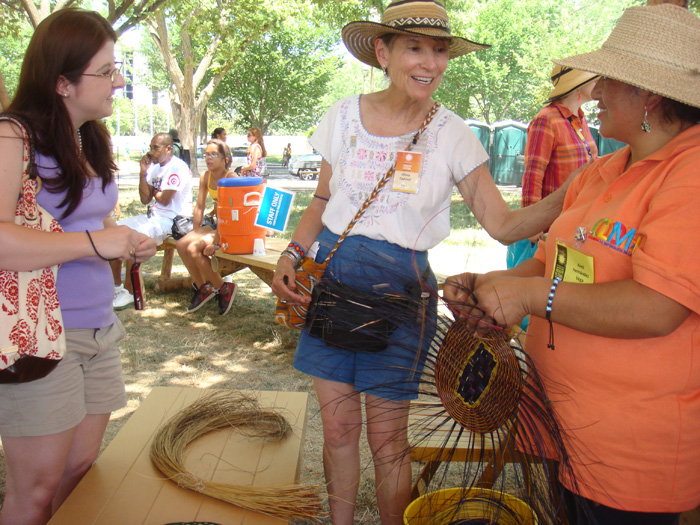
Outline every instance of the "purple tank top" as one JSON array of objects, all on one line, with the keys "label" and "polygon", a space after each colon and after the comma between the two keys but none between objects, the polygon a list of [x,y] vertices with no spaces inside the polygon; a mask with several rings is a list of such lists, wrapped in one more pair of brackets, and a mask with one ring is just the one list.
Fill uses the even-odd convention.
[{"label": "purple tank top", "polygon": [[[66,262],[61,265],[58,272],[57,289],[65,328],[102,328],[115,322],[116,317],[113,311],[113,298],[114,292],[112,275],[109,263],[94,256]],[[89,180],[84,190],[82,199],[75,211],[65,218],[60,217],[66,208],[58,208],[66,193],[51,193],[46,189],[42,189],[37,196],[37,202],[55,217],[65,232],[79,232],[100,230],[104,228],[103,220],[110,214],[115,207],[118,199],[118,190],[115,183],[108,184],[103,193],[102,182],[98,177]],[[37,154],[36,161],[39,174],[46,179],[57,176],[58,168],[54,159]]]}]

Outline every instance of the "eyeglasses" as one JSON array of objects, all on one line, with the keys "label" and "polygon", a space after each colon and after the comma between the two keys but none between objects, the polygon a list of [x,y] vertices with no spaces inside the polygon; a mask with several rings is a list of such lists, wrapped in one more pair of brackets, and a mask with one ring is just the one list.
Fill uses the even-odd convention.
[{"label": "eyeglasses", "polygon": [[109,78],[113,83],[117,76],[121,74],[121,70],[123,65],[121,62],[115,62],[115,68],[110,71],[104,72],[105,73],[91,74],[84,73],[80,76],[100,77],[105,79]]},{"label": "eyeglasses", "polygon": [[224,156],[220,154],[206,153],[204,155],[205,158],[217,159],[224,158]]}]

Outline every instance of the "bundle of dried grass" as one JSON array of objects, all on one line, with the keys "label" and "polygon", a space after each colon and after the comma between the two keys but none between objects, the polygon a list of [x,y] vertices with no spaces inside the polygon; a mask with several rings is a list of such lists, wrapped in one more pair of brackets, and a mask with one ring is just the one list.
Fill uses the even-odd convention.
[{"label": "bundle of dried grass", "polygon": [[232,485],[208,481],[198,477],[187,471],[184,466],[184,452],[189,443],[209,432],[226,428],[235,428],[246,436],[278,441],[284,439],[291,431],[291,427],[284,417],[275,411],[262,409],[254,397],[233,391],[218,391],[204,396],[179,412],[160,428],[153,440],[150,452],[151,460],[162,473],[180,486],[243,508],[286,519],[297,518],[314,518],[321,515],[320,488],[313,486],[291,485],[275,485],[259,487]]}]

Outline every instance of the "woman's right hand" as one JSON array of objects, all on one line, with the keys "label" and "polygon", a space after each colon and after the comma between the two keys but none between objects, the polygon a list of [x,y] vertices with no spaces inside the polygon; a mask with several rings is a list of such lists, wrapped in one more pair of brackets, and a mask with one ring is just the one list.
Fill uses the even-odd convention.
[{"label": "woman's right hand", "polygon": [[296,283],[295,285],[296,273],[293,263],[290,258],[282,255],[278,261],[272,283],[272,291],[282,302],[286,302],[294,304],[305,304],[310,302],[311,298],[300,294],[296,292]]}]

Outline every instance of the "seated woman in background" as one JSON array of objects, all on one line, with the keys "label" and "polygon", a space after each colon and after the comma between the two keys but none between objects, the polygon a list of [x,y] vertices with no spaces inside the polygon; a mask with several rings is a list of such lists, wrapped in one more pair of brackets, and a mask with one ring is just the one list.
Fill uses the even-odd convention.
[{"label": "seated woman in background", "polygon": [[700,504],[700,297],[700,244],[696,241],[700,220],[697,208],[700,197],[700,18],[686,9],[666,4],[627,8],[601,50],[556,61],[563,66],[587,70],[601,76],[591,94],[598,103],[601,134],[629,145],[588,165],[570,184],[561,216],[551,225],[546,241],[539,244],[536,256],[509,270],[482,275],[464,274],[449,278],[444,292],[454,311],[467,318],[476,329],[479,317],[490,316],[501,326],[510,326],[531,314],[525,347],[545,381],[552,408],[568,433],[565,443],[570,452],[573,479],[566,475],[559,480],[566,503],[569,523],[677,525],[680,513]]},{"label": "seated woman in background", "polygon": [[247,137],[250,144],[248,148],[247,164],[241,167],[241,176],[248,177],[262,177],[264,159],[267,155],[262,134],[259,128],[249,128]]},{"label": "seated woman in background", "polygon": [[231,153],[229,147],[222,140],[212,139],[206,144],[205,157],[207,168],[200,176],[198,199],[193,214],[193,223],[198,226],[191,232],[177,241],[177,250],[193,280],[194,293],[192,301],[188,308],[188,312],[194,312],[216,296],[218,299],[219,315],[225,315],[230,309],[237,290],[237,284],[224,282],[220,275],[212,269],[210,256],[218,249],[218,237],[215,220],[203,221],[207,195],[214,200],[214,208],[208,216],[215,218],[218,200],[218,181],[223,178],[238,176],[230,169],[231,161]]}]

